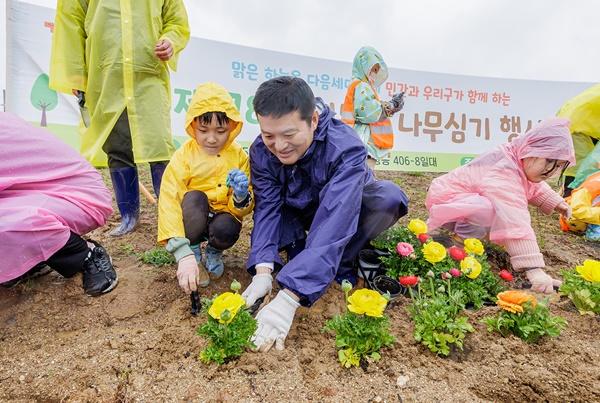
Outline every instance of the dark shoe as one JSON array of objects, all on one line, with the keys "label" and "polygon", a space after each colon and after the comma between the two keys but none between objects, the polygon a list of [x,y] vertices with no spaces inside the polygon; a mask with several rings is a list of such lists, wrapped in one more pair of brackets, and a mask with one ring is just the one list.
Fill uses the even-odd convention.
[{"label": "dark shoe", "polygon": [[160,190],[162,178],[167,164],[166,162],[154,162],[150,163],[151,175],[154,192],[157,198],[159,197]]},{"label": "dark shoe", "polygon": [[122,221],[119,227],[110,232],[110,236],[121,236],[134,230],[138,223],[140,207],[138,173],[136,167],[124,167],[122,168],[111,168],[110,173],[118,208],[120,212]]},{"label": "dark shoe", "polygon": [[43,276],[48,274],[53,270],[44,263],[40,263],[31,269],[25,273],[18,277],[3,283],[0,283],[0,286],[7,288],[12,288],[16,286],[21,283],[31,279]]},{"label": "dark shoe", "polygon": [[118,282],[118,277],[116,272],[113,267],[110,257],[107,252],[102,246],[95,242],[89,240],[97,246],[90,252],[83,265],[83,286],[85,293],[91,296],[98,296],[108,292],[115,288]]}]

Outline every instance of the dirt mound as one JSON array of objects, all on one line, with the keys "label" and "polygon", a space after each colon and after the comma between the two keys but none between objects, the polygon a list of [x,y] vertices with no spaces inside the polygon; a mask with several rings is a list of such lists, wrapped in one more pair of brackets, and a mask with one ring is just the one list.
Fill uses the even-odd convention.
[{"label": "dirt mound", "polygon": [[[338,364],[332,335],[320,332],[325,321],[344,309],[342,292],[335,284],[313,308],[300,308],[283,352],[249,353],[221,367],[203,364],[196,359],[205,342],[194,333],[204,319],[189,315],[189,299],[178,289],[174,266],[154,267],[140,263],[138,255],[155,246],[155,209],[144,204],[142,224],[137,232],[119,239],[111,239],[106,235],[111,226],[90,235],[105,245],[112,255],[119,274],[120,284],[112,293],[99,298],[86,297],[82,292],[80,277],[64,279],[54,273],[7,290],[0,288],[0,400],[39,401],[161,401],[165,400],[216,401],[432,401],[600,401],[600,320],[580,316],[565,299],[552,305],[553,312],[565,317],[570,324],[560,337],[534,345],[527,345],[515,337],[504,338],[488,333],[478,320],[496,310],[493,306],[468,314],[478,331],[467,337],[464,351],[452,353],[449,358],[438,358],[413,340],[411,323],[406,312],[407,299],[388,309],[397,342],[394,349],[384,350],[382,360],[365,368],[342,369]],[[588,257],[600,259],[600,250],[576,237],[560,233],[555,219],[532,214],[550,272],[573,266]],[[239,243],[226,254],[226,275],[203,291],[204,296],[223,292],[235,277],[245,287],[250,280],[243,267],[248,248],[250,226],[248,222]],[[399,181],[411,196],[411,217],[424,217],[424,191],[432,175],[388,175]]]}]

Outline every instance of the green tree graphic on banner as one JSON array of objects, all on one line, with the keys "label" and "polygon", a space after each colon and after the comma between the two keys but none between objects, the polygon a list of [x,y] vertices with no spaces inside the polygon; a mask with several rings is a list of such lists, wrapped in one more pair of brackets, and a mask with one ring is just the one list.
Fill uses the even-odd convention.
[{"label": "green tree graphic on banner", "polygon": [[54,109],[58,104],[58,97],[56,92],[49,88],[49,78],[47,74],[40,74],[33,85],[30,97],[31,103],[37,110],[41,110],[42,114],[40,124],[43,128],[47,126],[46,112]]}]

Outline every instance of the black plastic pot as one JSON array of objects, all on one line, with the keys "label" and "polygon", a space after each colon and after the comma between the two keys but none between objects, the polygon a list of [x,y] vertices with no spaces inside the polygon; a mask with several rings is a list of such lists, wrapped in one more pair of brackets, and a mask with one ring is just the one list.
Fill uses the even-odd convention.
[{"label": "black plastic pot", "polygon": [[364,279],[368,288],[373,288],[373,283],[374,279],[378,276],[385,275],[385,270],[382,266],[379,258],[382,256],[378,251],[371,249],[364,249],[359,252],[358,261],[358,267],[359,273]]},{"label": "black plastic pot", "polygon": [[389,292],[390,300],[393,300],[399,296],[406,294],[406,288],[401,285],[398,281],[388,276],[384,275],[379,275],[374,279],[372,284],[372,288],[378,292],[383,295]]}]

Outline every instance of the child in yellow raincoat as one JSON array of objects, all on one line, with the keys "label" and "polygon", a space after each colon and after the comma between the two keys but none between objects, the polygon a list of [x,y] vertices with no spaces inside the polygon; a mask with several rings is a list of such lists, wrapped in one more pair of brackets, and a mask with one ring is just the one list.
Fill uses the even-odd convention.
[{"label": "child in yellow raincoat", "polygon": [[[571,120],[570,129],[575,149],[575,153],[577,164],[568,168],[565,173],[564,191],[563,194],[566,197],[570,195],[572,190],[578,187],[590,174],[589,170],[582,175],[580,169],[586,159],[598,146],[598,140],[600,140],[600,84],[596,84],[566,102],[558,111],[557,116]],[[588,166],[594,170],[596,169],[596,164]]]},{"label": "child in yellow raincoat", "polygon": [[[166,249],[174,255],[178,263],[177,277],[181,288],[187,293],[197,290],[197,285],[207,286],[211,280],[205,268],[217,279],[223,274],[222,251],[233,246],[239,237],[243,217],[252,211],[254,203],[249,177],[249,161],[246,152],[234,141],[241,131],[243,122],[233,100],[225,88],[215,83],[205,83],[197,87],[186,115],[185,130],[191,138],[175,152],[165,171],[160,191],[158,225],[158,242],[166,244]],[[200,248],[200,242],[208,241],[204,252]]]},{"label": "child in yellow raincoat", "polygon": [[568,218],[563,215],[560,218],[560,225],[562,230],[580,233],[585,232],[585,238],[592,241],[600,241],[600,169],[586,178],[580,186],[573,190],[570,196],[565,199],[571,208],[571,213]]}]

